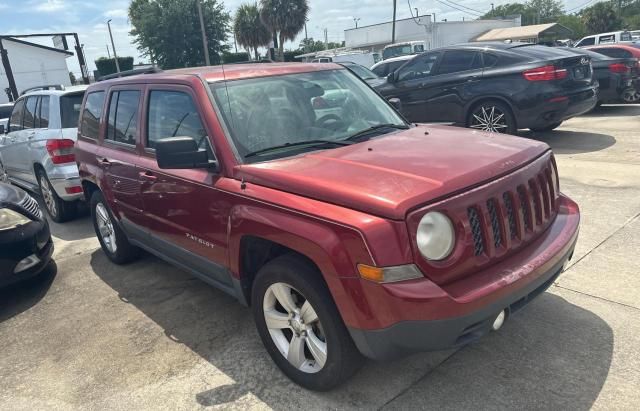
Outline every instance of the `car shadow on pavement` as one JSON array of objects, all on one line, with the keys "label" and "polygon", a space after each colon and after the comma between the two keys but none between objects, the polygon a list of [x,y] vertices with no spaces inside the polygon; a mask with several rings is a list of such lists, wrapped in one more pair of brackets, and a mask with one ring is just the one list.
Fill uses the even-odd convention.
[{"label": "car shadow on pavement", "polygon": [[522,132],[520,136],[547,143],[552,149],[554,153],[561,154],[574,154],[594,152],[606,149],[616,144],[616,139],[612,136],[603,134],[559,129],[548,132],[534,132],[530,131]]},{"label": "car shadow on pavement", "polygon": [[[250,310],[242,306],[234,299],[154,257],[147,255],[137,262],[126,266],[116,266],[110,263],[101,251],[91,254],[91,267],[98,277],[115,291],[122,301],[133,306],[163,329],[167,338],[176,343],[183,344],[233,381],[201,392],[194,392],[195,399],[202,407],[234,403],[247,405],[247,397],[254,397],[274,409],[315,408],[378,408],[386,403],[393,408],[463,408],[488,409],[510,407],[588,409],[597,397],[607,376],[612,357],[613,335],[608,325],[598,316],[549,293],[545,294],[506,324],[503,330],[457,352],[424,353],[389,363],[367,362],[362,370],[343,386],[328,393],[318,393],[307,391],[292,383],[278,370],[264,349],[255,328]],[[405,405],[397,405],[407,395],[418,396]],[[424,387],[408,389],[411,385]]]},{"label": "car shadow on pavement", "polygon": [[28,310],[39,302],[46,295],[54,280],[57,274],[57,264],[52,260],[46,268],[38,275],[32,278],[0,289],[0,324],[5,321],[23,312]]}]

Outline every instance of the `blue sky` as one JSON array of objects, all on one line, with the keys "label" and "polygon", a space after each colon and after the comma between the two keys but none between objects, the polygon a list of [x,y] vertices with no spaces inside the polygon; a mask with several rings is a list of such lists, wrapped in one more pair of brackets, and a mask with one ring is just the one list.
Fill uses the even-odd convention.
[{"label": "blue sky", "polygon": [[[85,53],[92,69],[94,68],[93,60],[101,56],[106,56],[106,46],[109,42],[106,20],[112,19],[112,27],[117,53],[122,56],[133,56],[136,62],[144,61],[139,55],[128,33],[131,28],[127,18],[127,10],[130,0],[0,0],[0,34],[16,34],[51,32],[78,32],[81,43],[85,44]],[[392,0],[310,0],[311,13],[308,25],[308,35],[317,39],[322,39],[323,28],[327,28],[329,41],[342,41],[344,37],[343,30],[354,26],[353,17],[359,18],[359,25],[369,25],[391,20],[392,12]],[[454,0],[454,8],[436,0],[410,0],[411,9],[418,7],[420,14],[436,13],[438,19],[461,20],[463,16],[467,18],[476,18],[478,13],[467,9],[465,13],[455,9],[456,5],[462,5],[478,11],[490,11],[492,1],[496,6],[513,0]],[[406,0],[397,0],[397,19],[410,17],[410,6]],[[239,5],[248,0],[223,0],[225,8],[233,14]],[[564,0],[565,7],[569,9],[587,2],[587,0]],[[79,69],[75,58],[68,58],[69,69],[79,74]],[[304,35],[303,32],[296,41],[284,46],[295,48]],[[38,40],[45,44],[52,45],[49,39]]]}]

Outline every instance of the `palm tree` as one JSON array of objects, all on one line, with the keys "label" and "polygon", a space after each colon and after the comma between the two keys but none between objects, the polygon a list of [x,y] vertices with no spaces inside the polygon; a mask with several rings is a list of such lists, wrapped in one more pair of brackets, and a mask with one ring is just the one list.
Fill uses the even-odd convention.
[{"label": "palm tree", "polygon": [[238,9],[234,18],[233,29],[237,42],[244,47],[254,51],[255,59],[258,60],[258,47],[267,46],[271,40],[271,35],[269,31],[263,24],[260,18],[260,13],[256,2],[252,4],[242,4]]},{"label": "palm tree", "polygon": [[303,30],[309,10],[308,0],[260,0],[260,17],[265,26],[274,33],[278,40],[278,56],[280,60],[284,60],[283,49],[284,40],[294,40],[297,34]]}]

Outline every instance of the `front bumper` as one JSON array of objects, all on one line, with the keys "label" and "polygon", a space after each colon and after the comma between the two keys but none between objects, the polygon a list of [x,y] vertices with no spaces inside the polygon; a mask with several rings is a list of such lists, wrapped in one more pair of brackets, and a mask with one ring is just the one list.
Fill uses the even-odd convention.
[{"label": "front bumper", "polygon": [[[49,263],[54,250],[53,242],[50,233],[48,224],[46,220],[39,220],[8,231],[0,232],[0,286],[4,286],[30,278],[40,273]],[[39,260],[36,264],[24,270],[18,272],[14,272],[18,263],[29,256],[35,256]]]},{"label": "front bumper", "polygon": [[449,285],[440,287],[427,279],[411,280],[394,284],[371,284],[364,287],[372,318],[385,323],[383,327],[359,327],[348,324],[348,328],[356,345],[363,355],[373,359],[386,360],[417,352],[446,349],[470,343],[488,333],[495,318],[501,311],[506,310],[507,315],[514,313],[548,288],[558,276],[572,256],[578,235],[579,215],[577,205],[564,196],[563,203],[554,222],[543,235],[523,250],[487,269]]}]

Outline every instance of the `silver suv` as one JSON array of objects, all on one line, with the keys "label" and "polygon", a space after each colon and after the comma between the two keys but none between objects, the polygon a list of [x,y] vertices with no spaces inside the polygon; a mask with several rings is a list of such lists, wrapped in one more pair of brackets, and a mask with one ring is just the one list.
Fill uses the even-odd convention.
[{"label": "silver suv", "polygon": [[11,182],[29,190],[41,193],[48,213],[55,222],[63,222],[75,218],[78,201],[84,197],[75,160],[74,147],[77,136],[77,127],[79,112],[86,86],[76,86],[60,90],[45,90],[31,92],[21,97],[16,101],[9,120],[9,124],[5,134],[0,135],[0,175],[5,173]]}]

